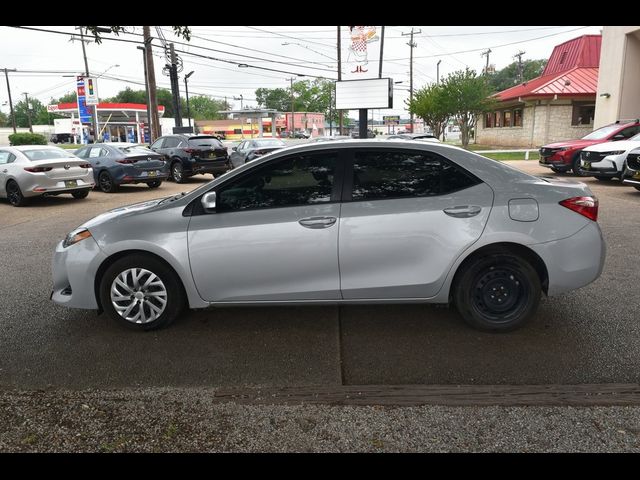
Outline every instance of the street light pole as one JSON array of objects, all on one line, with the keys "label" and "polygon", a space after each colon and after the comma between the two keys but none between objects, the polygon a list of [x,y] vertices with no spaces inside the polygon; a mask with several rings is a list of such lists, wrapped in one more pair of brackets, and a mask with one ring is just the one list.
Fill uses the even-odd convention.
[{"label": "street light pole", "polygon": [[185,86],[186,100],[187,112],[189,127],[191,127],[190,106],[189,102],[188,85],[188,79],[194,72],[195,71],[191,71],[191,72],[186,75],[185,74],[184,80]]}]

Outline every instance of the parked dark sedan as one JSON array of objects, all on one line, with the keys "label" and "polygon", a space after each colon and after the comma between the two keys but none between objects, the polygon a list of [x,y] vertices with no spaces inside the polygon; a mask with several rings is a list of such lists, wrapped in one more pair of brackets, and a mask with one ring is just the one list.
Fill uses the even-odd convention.
[{"label": "parked dark sedan", "polygon": [[78,150],[75,155],[86,160],[91,164],[97,188],[107,193],[114,193],[121,184],[130,184],[145,183],[151,188],[157,188],[169,175],[168,166],[162,155],[156,153],[141,145],[122,143],[103,143],[84,146]]},{"label": "parked dark sedan", "polygon": [[160,137],[149,147],[154,151],[165,156],[170,164],[170,176],[178,183],[184,183],[187,178],[196,174],[204,174],[209,173],[215,176],[225,173],[232,168],[226,148],[214,135],[185,135],[177,134]]},{"label": "parked dark sedan", "polygon": [[286,144],[281,140],[273,138],[260,138],[262,139],[247,140],[243,141],[236,147],[232,147],[231,162],[234,169],[250,161],[276,150],[286,147]]}]

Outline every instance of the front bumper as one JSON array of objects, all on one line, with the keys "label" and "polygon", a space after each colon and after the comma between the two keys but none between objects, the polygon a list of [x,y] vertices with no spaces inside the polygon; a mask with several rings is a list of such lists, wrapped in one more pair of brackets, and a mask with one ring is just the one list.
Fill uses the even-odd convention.
[{"label": "front bumper", "polygon": [[102,262],[107,258],[92,237],[90,237],[66,248],[62,246],[62,240],[57,244],[54,254],[52,264],[53,288],[51,299],[56,303],[67,307],[89,309],[99,309],[94,288],[97,271]]},{"label": "front bumper", "polygon": [[571,168],[571,166],[564,162],[564,160],[553,159],[553,157],[541,157],[539,161],[539,165],[548,168],[553,168],[564,169]]},{"label": "front bumper", "polygon": [[590,221],[587,225],[570,237],[555,241],[529,245],[543,260],[547,268],[549,279],[548,296],[560,294],[583,287],[596,280],[602,272],[606,256],[606,245],[598,223]]}]

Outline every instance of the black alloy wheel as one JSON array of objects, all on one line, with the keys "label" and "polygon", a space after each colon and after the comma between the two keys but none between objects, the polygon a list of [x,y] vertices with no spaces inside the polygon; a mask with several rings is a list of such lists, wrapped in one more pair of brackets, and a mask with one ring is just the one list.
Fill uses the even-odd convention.
[{"label": "black alloy wheel", "polygon": [[7,198],[10,204],[14,206],[19,207],[26,205],[27,199],[23,195],[19,186],[15,181],[11,180],[6,185]]}]

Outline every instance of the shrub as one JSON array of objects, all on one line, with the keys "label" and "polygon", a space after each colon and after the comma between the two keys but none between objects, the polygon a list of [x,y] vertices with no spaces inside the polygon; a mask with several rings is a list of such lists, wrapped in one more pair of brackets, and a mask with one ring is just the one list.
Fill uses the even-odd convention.
[{"label": "shrub", "polygon": [[32,133],[15,133],[8,136],[11,146],[24,145],[47,145],[47,139],[44,135],[40,134]]}]

